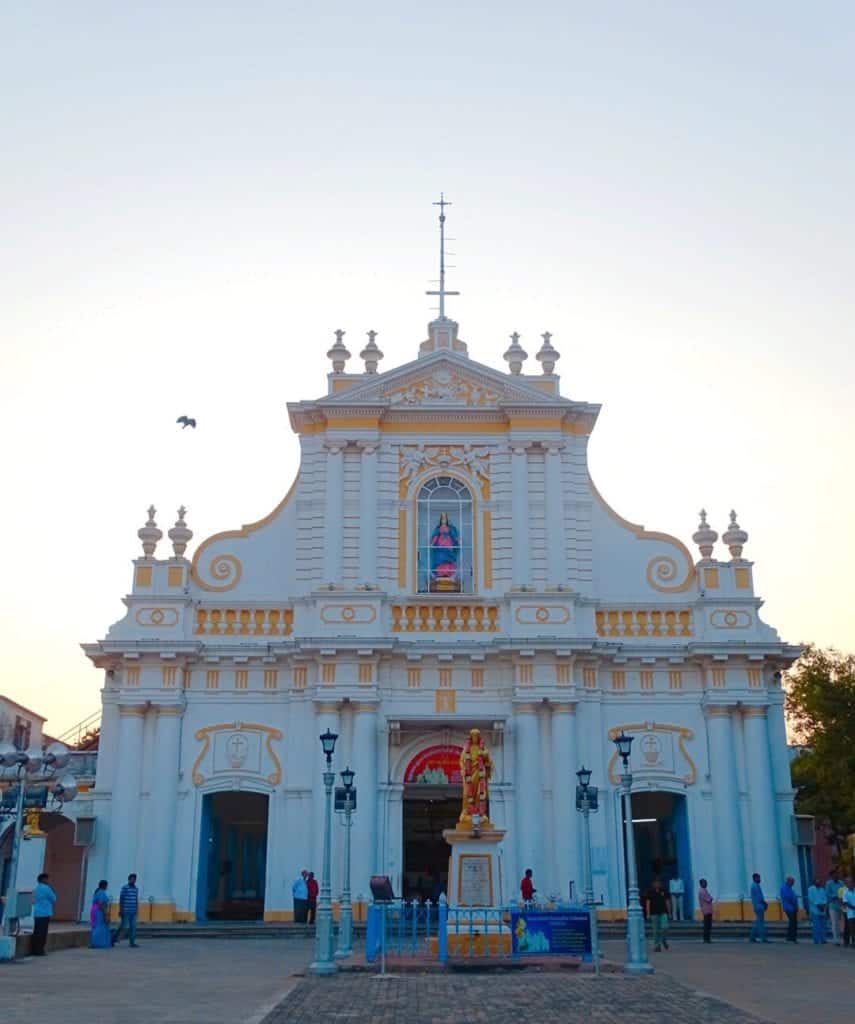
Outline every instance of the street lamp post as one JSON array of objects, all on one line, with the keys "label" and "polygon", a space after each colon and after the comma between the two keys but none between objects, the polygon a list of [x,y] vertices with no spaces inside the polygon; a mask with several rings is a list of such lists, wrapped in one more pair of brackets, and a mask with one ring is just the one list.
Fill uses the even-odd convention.
[{"label": "street lamp post", "polygon": [[589,789],[592,772],[583,766],[576,774],[579,782],[579,793],[577,799],[577,809],[581,811],[583,819],[584,881],[584,901],[589,911],[592,956],[595,974],[599,976],[599,957],[598,926],[593,888],[589,816],[591,812],[591,798],[592,794]]},{"label": "street lamp post", "polygon": [[338,959],[344,959],[352,955],[352,911],[350,878],[351,856],[351,836],[354,784],[355,773],[349,767],[340,773],[344,790],[345,853],[343,887],[340,911],[338,947],[334,956]]},{"label": "street lamp post", "polygon": [[333,956],[333,944],[331,890],[331,804],[332,790],[335,778],[332,768],[332,759],[338,735],[331,732],[328,728],[320,737],[323,752],[326,759],[326,768],[323,774],[325,793],[323,866],[316,921],[315,959],[309,968],[310,973],[318,975],[328,975],[336,972],[338,968]]},{"label": "street lamp post", "polygon": [[634,973],[652,973],[653,969],[647,957],[643,914],[639,896],[632,814],[632,799],[631,795],[632,777],[629,766],[633,737],[625,734],[622,730],[619,736],[615,737],[614,741],[623,765],[623,771],[621,777],[621,809],[624,819],[625,847],[628,881],[627,918],[627,958],[624,971]]},{"label": "street lamp post", "polygon": [[[62,769],[68,764],[70,754],[64,744],[55,742],[39,753],[35,752],[19,751],[13,744],[3,742],[0,746],[0,770],[13,767],[16,771],[18,785],[12,853],[6,899],[3,914],[3,932],[8,936],[13,935],[13,923],[17,914],[17,888],[21,843],[23,836],[23,815],[26,791],[25,773],[43,767],[52,773]],[[74,799],[78,790],[74,777],[68,776],[54,784],[54,798],[63,804]]]}]

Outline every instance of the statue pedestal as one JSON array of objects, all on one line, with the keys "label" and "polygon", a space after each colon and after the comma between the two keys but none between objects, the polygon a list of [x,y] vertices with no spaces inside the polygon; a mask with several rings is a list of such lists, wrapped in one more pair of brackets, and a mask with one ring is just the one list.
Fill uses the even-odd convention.
[{"label": "statue pedestal", "polygon": [[451,848],[447,898],[449,903],[447,934],[448,953],[453,956],[509,955],[511,949],[511,933],[504,912],[495,910],[490,914],[478,914],[478,908],[501,908],[503,904],[501,865],[499,846],[506,834],[504,830],[495,829],[489,821],[483,819],[477,832],[468,821],[459,823],[457,828],[443,831],[443,837]]},{"label": "statue pedestal", "polygon": [[444,830],[443,837],[452,849],[449,873],[447,898],[450,907],[497,907],[503,904],[501,868],[499,845],[506,834],[504,830],[495,829],[488,820],[482,820],[480,827],[476,832],[469,823],[459,823],[457,828]]}]

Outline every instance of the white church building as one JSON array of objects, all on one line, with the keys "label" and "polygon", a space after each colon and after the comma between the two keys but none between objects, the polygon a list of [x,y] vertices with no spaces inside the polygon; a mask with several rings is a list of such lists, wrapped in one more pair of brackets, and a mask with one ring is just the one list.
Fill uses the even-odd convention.
[{"label": "white church building", "polygon": [[[489,818],[506,833],[501,852],[504,899],[517,896],[519,877],[531,866],[539,894],[563,898],[583,887],[580,817],[574,809],[575,773],[584,762],[600,789],[600,809],[591,819],[594,890],[606,917],[623,915],[626,879],[614,735],[632,733],[633,811],[640,883],[680,876],[692,910],[699,876],[707,876],[722,918],[750,916],[750,873],[760,871],[771,900],[786,872],[797,873],[780,673],[800,653],[761,621],[744,532],[733,516],[715,557],[716,533],[703,521],[693,536],[697,556],[678,538],[628,522],[607,504],[588,473],[587,446],[600,406],[561,395],[549,333],[534,357],[541,372],[523,373],[526,355],[515,334],[505,354],[507,372],[475,363],[445,310],[444,274],[438,316],[409,364],[383,372],[373,331],[359,356],[364,366],[354,373],[342,332],[336,332],[325,393],[287,407],[301,446],[300,471],[279,505],[262,520],[210,536],[185,555],[191,536],[182,511],[165,544],[151,509],[123,618],[84,650],[104,675],[102,731],[95,787],[90,793],[96,839],[87,856],[87,893],[104,876],[115,890],[131,870],[139,874],[143,916],[153,920],[292,919],[291,882],[306,867],[320,875],[324,823],[320,734],[329,728],[339,736],[334,767],[355,769],[358,805],[353,828],[353,892],[366,898],[371,874],[389,875],[396,894],[431,896],[445,880],[450,850],[441,837],[460,812],[458,755],[469,728],[479,727],[494,759]],[[333,896],[341,891],[344,829],[333,821]]]}]

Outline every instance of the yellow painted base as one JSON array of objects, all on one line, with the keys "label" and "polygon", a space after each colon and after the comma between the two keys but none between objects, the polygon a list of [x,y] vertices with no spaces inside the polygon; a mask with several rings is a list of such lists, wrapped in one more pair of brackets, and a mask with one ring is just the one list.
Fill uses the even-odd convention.
[{"label": "yellow painted base", "polygon": [[[462,933],[458,934],[449,931],[447,938],[448,956],[458,956],[511,955],[511,935],[507,931],[501,934],[494,932],[486,934],[475,933],[471,935]],[[435,935],[429,939],[429,948],[431,956],[438,957],[438,939]]]},{"label": "yellow painted base", "polygon": [[197,919],[195,912],[181,909],[176,909],[173,914],[173,921],[176,923],[194,923]]},{"label": "yellow painted base", "polygon": [[294,918],[293,910],[264,910],[264,922],[292,922]]}]

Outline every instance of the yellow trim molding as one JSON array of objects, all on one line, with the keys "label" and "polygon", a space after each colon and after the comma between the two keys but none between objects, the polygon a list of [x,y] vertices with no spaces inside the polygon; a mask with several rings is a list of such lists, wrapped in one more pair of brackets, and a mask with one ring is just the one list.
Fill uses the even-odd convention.
[{"label": "yellow trim molding", "polygon": [[[210,563],[209,572],[215,580],[225,579],[227,585],[208,584],[200,578],[198,568],[204,550],[211,544],[220,540],[246,537],[270,523],[285,507],[296,489],[299,479],[299,472],[285,496],[271,512],[256,522],[245,524],[238,529],[219,532],[207,538],[199,545],[194,554],[190,570],[191,579],[205,591],[222,592],[236,586],[242,571],[242,566],[236,556],[227,554],[215,556]],[[220,565],[215,572],[215,565],[225,559],[232,560],[235,564],[229,570]],[[229,579],[230,573],[237,571],[237,578]]]},{"label": "yellow trim molding", "polygon": [[647,583],[659,592],[674,593],[685,591],[696,581],[697,573],[691,554],[686,546],[678,538],[665,533],[646,530],[642,525],[632,523],[624,518],[612,508],[599,492],[589,473],[588,482],[593,496],[611,518],[620,525],[634,534],[639,540],[658,540],[674,545],[684,557],[687,565],[686,576],[679,583],[670,583],[678,574],[679,568],[675,559],[668,555],[656,555],[648,563],[646,570]]},{"label": "yellow trim molding", "polygon": [[203,745],[191,769],[191,775],[194,785],[200,786],[207,780],[198,770],[199,765],[209,749],[211,734],[223,731],[240,731],[244,729],[261,732],[266,735],[266,748],[275,766],[274,771],[267,776],[267,782],[273,785],[277,785],[281,782],[282,772],[281,763],[272,746],[273,740],[282,740],[282,732],[278,729],[258,723],[237,722],[223,723],[205,727],[196,731],[195,736],[196,741],[202,741]]},{"label": "yellow trim molding", "polygon": [[[623,730],[630,733],[647,732],[664,732],[678,734],[678,748],[687,761],[690,771],[680,779],[688,785],[693,785],[697,778],[697,769],[695,764],[685,747],[684,741],[694,737],[694,730],[678,725],[662,724],[654,722],[645,722],[641,723],[631,723],[615,726],[609,729],[608,736],[612,742]],[[620,778],[614,769],[619,755],[616,749],[612,754],[607,770],[610,781],[617,786],[620,782]]]}]

